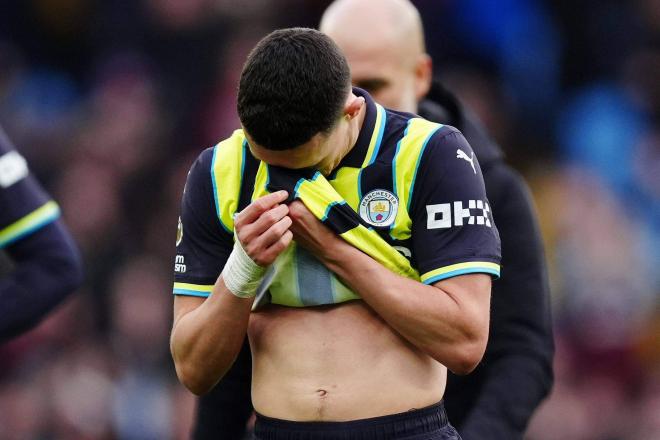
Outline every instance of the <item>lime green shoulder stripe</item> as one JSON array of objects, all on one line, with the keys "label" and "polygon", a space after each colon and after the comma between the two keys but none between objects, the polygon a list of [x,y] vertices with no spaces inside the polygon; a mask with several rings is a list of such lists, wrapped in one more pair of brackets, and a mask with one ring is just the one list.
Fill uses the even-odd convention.
[{"label": "lime green shoulder stripe", "polygon": [[410,204],[414,183],[421,158],[428,142],[432,135],[443,126],[420,118],[412,118],[409,122],[406,130],[398,145],[393,161],[393,188],[399,199],[399,207],[395,221],[390,232],[392,237],[399,240],[404,240],[410,238],[412,221],[409,215]]},{"label": "lime green shoulder stripe", "polygon": [[376,114],[376,119],[369,146],[362,165],[362,168],[364,168],[374,162],[374,161],[378,155],[383,136],[387,118],[385,109],[380,104],[376,104],[377,113]]},{"label": "lime green shoulder stripe", "polygon": [[228,233],[233,233],[233,215],[236,211],[238,204],[247,148],[245,136],[241,129],[234,131],[231,137],[221,142],[215,146],[212,161],[211,170],[212,182],[217,215],[222,226]]},{"label": "lime green shoulder stripe", "polygon": [[49,201],[34,211],[6,227],[0,230],[0,249],[26,236],[59,218],[60,214],[60,210],[55,201]]}]

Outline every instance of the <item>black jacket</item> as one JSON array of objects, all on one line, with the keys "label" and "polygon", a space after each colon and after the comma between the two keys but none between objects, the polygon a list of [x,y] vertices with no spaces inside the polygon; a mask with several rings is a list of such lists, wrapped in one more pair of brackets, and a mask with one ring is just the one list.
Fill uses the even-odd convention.
[{"label": "black jacket", "polygon": [[464,440],[521,440],[532,413],[549,391],[553,382],[552,361],[554,350],[550,316],[549,293],[542,241],[528,188],[520,175],[504,162],[502,150],[488,136],[475,117],[460,104],[454,96],[438,84],[434,84],[430,93],[420,105],[420,115],[426,119],[451,125],[461,130],[475,152],[481,166],[489,199],[502,244],[502,278],[493,283],[491,306],[491,324],[489,340],[483,360],[474,372],[466,376],[449,375],[445,403],[450,422],[456,426]]},{"label": "black jacket", "polygon": [[[458,429],[464,440],[520,440],[531,415],[540,402],[548,393],[552,383],[552,360],[554,349],[551,328],[548,289],[542,243],[528,190],[522,178],[503,161],[502,151],[487,135],[475,118],[463,109],[456,99],[439,85],[435,85],[427,99],[420,104],[420,115],[430,120],[451,125],[461,130],[478,157],[485,181],[487,193],[502,242],[502,279],[493,283],[490,338],[484,359],[474,372],[464,377],[450,375],[445,398],[449,419]],[[234,365],[215,389],[199,399],[194,436],[195,440],[218,439],[241,439],[245,430],[245,424],[252,410],[249,397],[251,365],[250,352],[246,342]]]}]

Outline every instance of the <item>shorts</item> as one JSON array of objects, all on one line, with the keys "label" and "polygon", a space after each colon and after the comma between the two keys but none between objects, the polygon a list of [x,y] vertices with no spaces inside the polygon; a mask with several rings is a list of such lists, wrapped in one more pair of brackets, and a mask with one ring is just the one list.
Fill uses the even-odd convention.
[{"label": "shorts", "polygon": [[410,440],[461,440],[460,436],[454,428],[448,422],[443,403],[443,401],[428,407],[397,414],[343,422],[297,422],[270,418],[257,414],[254,435],[254,440],[378,440],[387,439]]}]

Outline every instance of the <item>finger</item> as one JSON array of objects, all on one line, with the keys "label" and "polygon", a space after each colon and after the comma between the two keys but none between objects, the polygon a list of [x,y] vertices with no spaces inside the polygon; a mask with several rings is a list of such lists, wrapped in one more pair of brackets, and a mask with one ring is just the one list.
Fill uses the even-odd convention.
[{"label": "finger", "polygon": [[252,224],[250,226],[254,228],[258,235],[262,234],[266,231],[272,226],[281,220],[288,215],[289,209],[287,205],[278,205],[278,206],[264,213]]},{"label": "finger", "polygon": [[279,240],[282,236],[289,228],[292,223],[291,217],[285,216],[281,220],[274,224],[266,231],[253,241],[258,249],[266,249]]},{"label": "finger", "polygon": [[302,201],[298,200],[294,200],[293,202],[289,204],[289,210],[290,214],[294,220],[302,219],[309,211]]},{"label": "finger", "polygon": [[286,230],[282,236],[267,249],[262,253],[264,261],[268,264],[272,264],[275,260],[290,244],[293,238],[293,234],[290,230]]},{"label": "finger", "polygon": [[239,238],[243,244],[254,240],[283,218],[288,214],[288,205],[277,205],[277,206],[265,212],[253,223],[244,225],[238,232]]},{"label": "finger", "polygon": [[255,200],[238,214],[234,220],[235,227],[239,227],[254,222],[262,213],[285,201],[288,196],[287,191],[281,190],[262,197]]}]

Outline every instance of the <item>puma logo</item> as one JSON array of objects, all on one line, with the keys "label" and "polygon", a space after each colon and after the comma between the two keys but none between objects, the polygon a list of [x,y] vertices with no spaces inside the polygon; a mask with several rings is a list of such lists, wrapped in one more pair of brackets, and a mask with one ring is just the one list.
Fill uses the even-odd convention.
[{"label": "puma logo", "polygon": [[468,157],[466,153],[462,150],[461,149],[457,149],[457,158],[465,160],[470,163],[475,174],[476,174],[476,169],[474,163],[474,154],[472,151],[472,156]]}]

